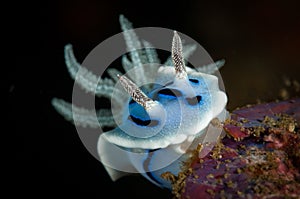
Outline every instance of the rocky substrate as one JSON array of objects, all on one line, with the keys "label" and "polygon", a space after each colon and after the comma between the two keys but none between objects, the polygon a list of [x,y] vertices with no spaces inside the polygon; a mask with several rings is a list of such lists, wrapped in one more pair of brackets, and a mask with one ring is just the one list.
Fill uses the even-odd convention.
[{"label": "rocky substrate", "polygon": [[185,163],[182,169],[178,176],[174,176],[170,173],[166,173],[165,177],[171,180],[173,185],[173,193],[176,198],[271,198],[300,198],[300,132],[298,124],[300,124],[300,98],[290,100],[249,106],[234,110],[231,114],[231,119],[222,124],[226,134],[215,145],[213,149],[205,157],[199,158],[199,153],[209,149],[209,146],[199,144],[198,148],[193,152],[193,156],[189,161]]}]

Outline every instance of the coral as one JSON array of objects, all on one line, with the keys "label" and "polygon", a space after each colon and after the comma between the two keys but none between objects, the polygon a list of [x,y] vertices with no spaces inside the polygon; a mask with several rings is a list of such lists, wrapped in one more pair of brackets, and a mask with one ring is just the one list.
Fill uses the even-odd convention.
[{"label": "coral", "polygon": [[[202,158],[198,157],[199,152],[195,151],[193,158],[190,161],[189,166],[184,167],[180,175],[186,174],[183,179],[176,176],[172,178],[174,194],[177,198],[299,198],[300,192],[300,132],[298,126],[300,119],[300,98],[291,100],[262,104],[241,108],[232,112],[231,118],[224,125],[227,134],[223,137],[209,154]],[[208,146],[203,146],[203,151]]]}]

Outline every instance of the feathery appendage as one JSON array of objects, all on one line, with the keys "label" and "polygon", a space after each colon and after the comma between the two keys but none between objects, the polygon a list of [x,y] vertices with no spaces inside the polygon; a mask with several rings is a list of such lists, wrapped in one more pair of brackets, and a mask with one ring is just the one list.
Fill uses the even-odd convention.
[{"label": "feathery appendage", "polygon": [[[95,115],[95,111],[90,110],[73,105],[72,107],[72,104],[61,99],[53,98],[51,103],[58,113],[59,112],[67,121],[71,121],[73,124],[75,119],[77,124],[83,127],[87,127],[96,128],[100,126],[98,125],[110,127],[115,127],[116,125],[114,118],[110,110],[106,109],[101,109],[96,112],[96,118]],[[121,114],[117,115],[114,115],[116,120],[120,120],[121,118]]]},{"label": "feathery appendage", "polygon": [[116,82],[120,81],[118,80],[120,79],[116,76],[122,74],[120,71],[114,68],[109,68],[106,70],[110,77]]},{"label": "feathery appendage", "polygon": [[[161,62],[155,49],[148,41],[139,41],[138,37],[134,31],[130,22],[122,15],[120,17],[120,22],[126,44],[129,51],[129,55],[130,61],[126,55],[123,55],[122,60],[122,66],[129,77],[138,85],[140,85],[144,82],[151,82],[150,80],[156,75],[158,67]],[[118,80],[117,75],[122,73],[118,70],[110,67],[107,71],[111,78],[103,78],[103,79],[79,64],[76,59],[73,52],[72,44],[66,45],[64,50],[65,54],[65,62],[70,75],[81,88],[87,92],[93,93],[98,97],[104,97],[110,99],[116,103],[115,105],[122,107],[128,98],[120,88],[114,86]],[[73,110],[71,104],[59,99],[54,98],[52,103],[56,110],[69,121],[73,121],[73,117],[76,117],[78,121],[77,123],[82,126],[88,126],[94,128],[98,126],[97,121],[103,126],[111,126],[115,125],[110,110],[104,109],[97,111],[97,118],[91,118],[89,115],[91,111],[86,109],[73,106]],[[211,74],[224,65],[224,60],[221,60],[214,63],[198,68],[200,72]],[[196,49],[196,44],[186,45],[182,47],[181,52],[185,59],[183,64],[187,63],[187,59],[191,56]],[[170,56],[164,64],[165,65],[172,66],[172,56]],[[142,65],[147,64],[147,70],[143,70]],[[145,85],[145,88],[149,88],[151,85]],[[135,67],[140,69],[131,70]]]},{"label": "feathery appendage", "polygon": [[143,45],[145,49],[145,53],[147,57],[147,63],[155,63],[159,64],[161,63],[158,57],[158,55],[155,49],[150,42],[143,40]]},{"label": "feathery appendage", "polygon": [[[122,29],[128,51],[130,51],[130,53],[129,53],[132,63],[131,67],[127,68],[126,67],[126,72],[127,72],[134,67],[140,67],[142,70],[142,55],[139,50],[140,49],[142,48],[141,44],[136,34],[133,29],[132,24],[128,21],[127,17],[126,19],[123,15],[120,15],[120,19],[121,29]],[[135,74],[133,80],[139,85],[143,83],[144,82],[143,77],[144,79],[144,73],[145,72],[141,71],[141,74]]]},{"label": "feathery appendage", "polygon": [[[155,77],[158,69],[158,67],[161,63],[160,58],[159,60],[158,55],[155,49],[150,42],[144,40],[142,43],[143,43],[144,49],[145,52],[147,57],[147,62],[144,64],[148,64],[147,70],[144,71],[144,74],[147,82],[149,82],[151,81],[151,77]],[[151,87],[148,85],[145,86],[149,89]]]},{"label": "feathery appendage", "polygon": [[[110,99],[115,102],[117,106],[123,107],[122,106],[129,96],[124,96],[124,92],[115,87],[115,83],[118,81],[117,74],[121,74],[121,72],[113,68],[106,70],[112,79],[106,78],[102,79],[102,78],[94,74],[86,68],[81,66],[76,59],[73,52],[72,45],[69,44],[65,46],[65,62],[70,75],[81,88],[87,92],[93,93],[98,97],[104,97]],[[127,55],[123,55],[122,60],[122,65],[125,71],[137,84],[141,84],[143,82],[148,82],[148,76],[153,77],[158,67],[154,67],[149,70],[151,74],[145,73],[142,67],[143,64],[154,63],[160,63],[156,51],[149,42],[143,41],[144,49],[141,49],[141,43],[133,30],[131,23],[121,14],[120,19],[121,27],[124,32],[124,37],[129,53],[131,61],[127,58]],[[73,121],[73,117],[76,117],[77,124],[81,126],[88,126],[95,129],[100,121],[102,126],[114,126],[115,124],[112,116],[110,110],[102,109],[97,112],[97,118],[93,118],[90,110],[73,106],[73,110],[71,104],[62,100],[54,98],[52,104],[59,113],[64,116],[66,120]],[[139,70],[130,71],[135,67],[139,67]]]},{"label": "feathery appendage", "polygon": [[94,93],[99,96],[103,96],[103,90],[106,90],[113,89],[115,84],[111,79],[107,78],[102,79],[102,78],[97,76],[87,69],[79,64],[76,59],[73,52],[72,45],[69,44],[65,46],[65,61],[69,72],[71,77],[75,80],[78,85],[82,87],[85,91],[89,92]]},{"label": "feathery appendage", "polygon": [[225,61],[226,60],[223,59],[219,60],[213,63],[202,66],[196,69],[200,72],[208,74],[212,74],[219,70],[221,67],[225,65]]}]

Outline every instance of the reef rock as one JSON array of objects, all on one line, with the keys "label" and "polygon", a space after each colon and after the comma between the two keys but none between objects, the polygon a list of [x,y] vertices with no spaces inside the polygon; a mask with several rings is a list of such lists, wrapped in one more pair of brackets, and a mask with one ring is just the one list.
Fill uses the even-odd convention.
[{"label": "reef rock", "polygon": [[300,198],[300,130],[296,123],[300,124],[300,98],[296,99],[262,104],[240,108],[232,112],[231,117],[224,125],[226,134],[205,157],[199,159],[199,153],[210,148],[208,146],[199,145],[198,149],[194,152],[193,158],[183,166],[182,172],[177,176],[170,178],[173,182],[173,192],[176,198],[272,198]]}]

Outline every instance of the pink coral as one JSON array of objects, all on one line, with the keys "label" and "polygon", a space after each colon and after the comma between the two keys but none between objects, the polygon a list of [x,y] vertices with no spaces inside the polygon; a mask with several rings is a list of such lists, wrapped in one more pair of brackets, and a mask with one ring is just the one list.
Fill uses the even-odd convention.
[{"label": "pink coral", "polygon": [[[300,133],[297,125],[300,121],[300,98],[292,100],[262,104],[243,108],[233,111],[231,119],[223,126],[227,134],[214,148],[209,154],[202,158],[195,156],[190,166],[190,172],[186,174],[184,186],[180,189],[176,188],[182,193],[176,195],[182,198],[264,198],[299,198],[300,194]],[[204,145],[202,150],[207,150]]]}]

